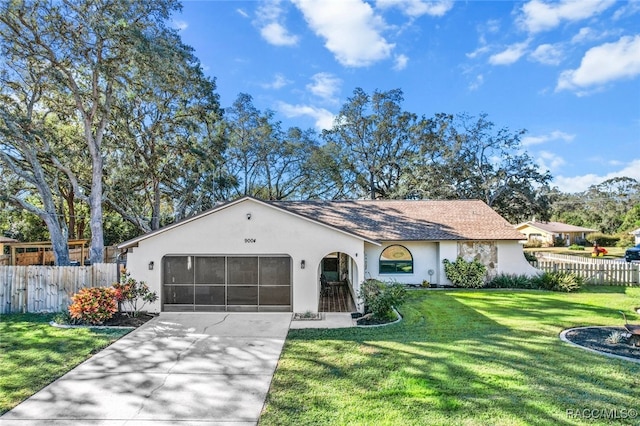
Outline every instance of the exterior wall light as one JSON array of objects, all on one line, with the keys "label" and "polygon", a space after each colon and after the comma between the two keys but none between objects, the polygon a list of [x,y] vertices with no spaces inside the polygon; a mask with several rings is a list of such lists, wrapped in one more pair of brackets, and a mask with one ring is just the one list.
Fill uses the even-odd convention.
[{"label": "exterior wall light", "polygon": [[150,261],[148,265],[148,269],[151,270],[155,269],[154,268],[154,261]]},{"label": "exterior wall light", "polygon": [[252,213],[247,213],[246,216],[247,220],[251,220],[252,215],[250,214]]},{"label": "exterior wall light", "polygon": [[301,261],[300,265],[301,269],[305,269],[306,264],[305,260],[301,260]]}]

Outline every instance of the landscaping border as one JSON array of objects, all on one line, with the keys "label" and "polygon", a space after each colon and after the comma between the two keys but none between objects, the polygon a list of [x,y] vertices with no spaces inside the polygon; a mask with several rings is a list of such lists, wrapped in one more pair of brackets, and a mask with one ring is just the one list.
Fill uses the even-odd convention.
[{"label": "landscaping border", "polygon": [[584,326],[582,327],[575,327],[563,330],[559,335],[560,339],[565,342],[590,352],[606,356],[612,358],[624,360],[640,364],[640,359],[632,358],[600,351],[583,346],[573,342],[568,339],[565,335],[570,331],[579,329],[590,328],[609,328],[612,326]]}]

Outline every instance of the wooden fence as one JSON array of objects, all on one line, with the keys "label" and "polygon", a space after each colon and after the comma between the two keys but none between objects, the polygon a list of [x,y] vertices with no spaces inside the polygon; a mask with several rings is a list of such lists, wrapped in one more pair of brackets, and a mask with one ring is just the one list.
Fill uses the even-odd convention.
[{"label": "wooden fence", "polygon": [[52,266],[0,266],[0,314],[27,312],[31,313],[52,312],[59,312],[67,309],[73,295],[85,287],[92,287],[109,286],[117,281],[118,275],[117,265],[113,263],[102,263],[89,266],[68,266],[64,267]]},{"label": "wooden fence", "polygon": [[541,260],[531,263],[537,268],[547,272],[566,272],[573,273],[583,278],[587,284],[602,285],[618,285],[631,286],[640,285],[640,264],[635,264],[619,262],[611,263],[576,263]]}]

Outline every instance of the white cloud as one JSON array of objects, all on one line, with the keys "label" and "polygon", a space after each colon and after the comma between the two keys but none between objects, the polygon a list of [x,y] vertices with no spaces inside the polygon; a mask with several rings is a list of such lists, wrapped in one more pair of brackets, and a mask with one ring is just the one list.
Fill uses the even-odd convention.
[{"label": "white cloud", "polygon": [[237,8],[239,9],[236,9],[236,12],[245,18],[248,18],[249,16],[249,14],[242,9],[241,8]]},{"label": "white cloud", "polygon": [[546,151],[540,151],[537,156],[537,162],[539,166],[542,170],[554,171],[566,164],[566,161],[561,157],[553,153]]},{"label": "white cloud", "polygon": [[315,121],[315,125],[318,130],[329,129],[333,126],[334,114],[324,108],[320,108],[308,105],[294,105],[283,102],[279,102],[277,106],[278,111],[285,115],[288,118],[307,116],[313,118]]},{"label": "white cloud", "polygon": [[537,47],[529,56],[531,60],[544,64],[549,65],[559,65],[563,58],[563,50],[559,45],[543,44]]},{"label": "white cloud", "polygon": [[189,25],[188,24],[186,21],[180,20],[174,20],[173,23],[173,27],[179,31],[183,31],[187,29]]},{"label": "white cloud", "polygon": [[524,55],[529,43],[527,41],[519,43],[516,43],[509,46],[503,51],[499,53],[490,56],[489,63],[493,65],[509,65],[516,62]]},{"label": "white cloud", "polygon": [[395,56],[395,62],[393,68],[394,70],[399,71],[405,69],[408,63],[409,59],[406,55],[402,54]]},{"label": "white cloud", "polygon": [[614,4],[616,0],[564,0],[551,2],[547,2],[540,0],[532,0],[522,6],[520,15],[517,20],[520,27],[531,33],[535,33],[552,29],[557,27],[564,21],[574,22],[589,18],[599,14]]},{"label": "white cloud", "polygon": [[253,25],[259,27],[261,36],[269,43],[278,46],[292,46],[297,44],[299,40],[298,36],[289,33],[282,21],[283,10],[280,6],[280,0],[273,0],[268,2],[264,2],[256,11],[257,18]]},{"label": "white cloud", "polygon": [[342,80],[331,73],[322,72],[316,74],[311,77],[312,83],[307,84],[306,88],[316,96],[330,102],[338,102],[335,98],[336,94],[340,91]]},{"label": "white cloud", "polygon": [[289,34],[286,28],[284,28],[280,23],[273,22],[263,26],[260,30],[261,34],[264,39],[271,44],[279,46],[290,46],[298,44],[298,37],[294,35]]},{"label": "white cloud", "polygon": [[523,146],[528,146],[537,145],[545,143],[552,141],[558,141],[571,142],[575,137],[575,135],[560,131],[556,130],[548,134],[535,136],[526,136],[522,138],[521,142]]},{"label": "white cloud", "polygon": [[578,90],[601,86],[612,81],[625,78],[632,78],[640,75],[640,34],[633,37],[629,36],[622,37],[616,42],[602,44],[587,51],[583,57],[579,68],[572,70],[566,70],[561,73],[555,91],[568,90]]},{"label": "white cloud", "polygon": [[553,185],[557,186],[562,192],[572,193],[585,191],[592,185],[598,184],[606,180],[618,177],[627,177],[640,180],[640,159],[634,159],[621,169],[604,175],[599,175],[591,173],[584,175],[571,177],[561,176],[556,177],[553,181]]},{"label": "white cloud", "polygon": [[421,0],[376,0],[376,6],[380,8],[387,8],[396,7],[400,9],[405,15],[416,18],[426,14],[427,15],[439,17],[444,15],[453,8],[453,0],[431,0],[427,1]]},{"label": "white cloud", "polygon": [[615,20],[634,15],[640,12],[640,1],[636,0],[632,0],[625,3],[614,13],[613,18]]},{"label": "white cloud", "polygon": [[480,74],[476,76],[476,77],[469,85],[469,90],[474,91],[480,88],[484,82],[484,75]]},{"label": "white cloud", "polygon": [[375,15],[370,5],[362,0],[341,0],[332,2],[329,8],[325,2],[314,0],[293,0],[294,4],[300,9],[311,29],[318,35],[325,39],[325,46],[343,66],[358,67],[367,66],[389,57],[395,45],[387,42],[381,34],[386,25],[380,16]]},{"label": "white cloud", "polygon": [[274,78],[272,81],[268,83],[262,84],[262,87],[266,89],[273,89],[277,90],[291,83],[291,81],[287,79],[286,79],[284,75],[280,73],[279,73],[274,76]]}]

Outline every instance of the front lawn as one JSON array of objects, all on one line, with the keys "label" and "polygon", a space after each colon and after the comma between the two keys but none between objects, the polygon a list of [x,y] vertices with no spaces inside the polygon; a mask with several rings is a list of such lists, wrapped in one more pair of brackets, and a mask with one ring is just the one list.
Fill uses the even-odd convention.
[{"label": "front lawn", "polygon": [[0,315],[0,414],[6,412],[92,355],[130,331],[121,329],[99,330],[92,330],[84,328],[68,329],[55,328],[49,325],[53,315],[22,314]]},{"label": "front lawn", "polygon": [[[634,307],[640,306],[640,288],[610,287],[590,287],[578,293],[554,293],[543,291],[462,290],[442,291],[417,290],[409,293],[408,302],[400,309],[405,318],[400,324],[375,329],[291,330],[272,383],[260,425],[302,424],[397,425],[527,425],[612,424],[608,416],[633,414],[640,396],[640,364],[608,358],[562,343],[557,336],[563,328],[584,325],[622,325],[621,309],[630,314],[630,321],[638,322],[638,316],[631,313]],[[617,424],[636,424],[638,418],[619,419]]]},{"label": "front lawn", "polygon": [[[583,257],[592,257],[593,247],[591,246],[586,246],[584,250],[571,250],[567,247],[558,247],[536,248],[526,248],[525,251],[534,253],[537,252],[545,252],[559,254],[576,256]],[[604,247],[607,251],[607,255],[598,257],[601,258],[608,258],[610,259],[623,258],[626,248],[616,247]]]}]

